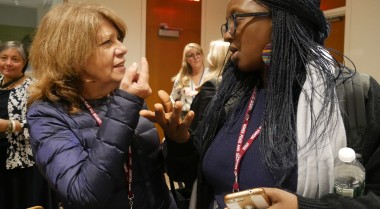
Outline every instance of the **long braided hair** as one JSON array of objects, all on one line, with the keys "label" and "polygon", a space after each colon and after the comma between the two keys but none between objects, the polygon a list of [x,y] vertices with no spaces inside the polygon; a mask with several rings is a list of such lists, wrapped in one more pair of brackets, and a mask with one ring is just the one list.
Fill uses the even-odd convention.
[{"label": "long braided hair", "polygon": [[[278,186],[285,184],[287,179],[295,170],[297,163],[297,151],[306,147],[298,146],[296,121],[297,115],[297,106],[302,87],[307,77],[306,65],[314,66],[318,80],[310,81],[313,88],[318,84],[323,83],[325,91],[321,92],[312,91],[306,99],[313,113],[312,102],[317,95],[321,100],[322,109],[316,115],[312,115],[311,128],[307,141],[309,146],[318,146],[318,141],[323,140],[323,136],[333,129],[325,129],[325,132],[315,137],[317,127],[327,124],[332,121],[335,105],[330,104],[336,102],[334,93],[335,79],[332,66],[338,64],[323,48],[323,44],[329,33],[329,25],[322,12],[319,8],[320,4],[319,0],[253,0],[270,9],[272,17],[272,36],[271,40],[272,50],[270,56],[270,68],[267,72],[267,83],[265,107],[262,124],[263,128],[260,137],[260,147],[263,160],[272,174]],[[229,61],[224,69],[222,82],[206,114],[202,137],[203,141],[199,146],[206,146],[210,144],[215,134],[215,130],[223,123],[220,113],[227,111],[227,120],[231,120],[233,111],[228,111],[237,106],[230,107],[236,97],[240,97],[239,101],[246,102],[253,87],[263,81],[258,80],[257,72],[246,73],[239,71],[233,62]]]}]

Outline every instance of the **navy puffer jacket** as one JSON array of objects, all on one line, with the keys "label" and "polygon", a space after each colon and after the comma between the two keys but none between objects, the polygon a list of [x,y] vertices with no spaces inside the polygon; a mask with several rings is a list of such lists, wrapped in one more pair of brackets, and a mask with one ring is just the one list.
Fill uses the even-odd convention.
[{"label": "navy puffer jacket", "polygon": [[150,208],[159,209],[176,208],[166,185],[163,173],[162,154],[157,133],[152,123],[138,115],[144,104],[144,100],[120,90],[116,90],[112,96],[106,98],[88,101],[102,121],[101,128],[97,125],[96,121],[84,105],[82,112],[70,115],[60,104],[39,101],[32,104],[27,113],[27,121],[30,127],[30,138],[37,165],[52,187],[56,190],[64,204],[64,209],[85,208],[98,209],[96,208],[121,209],[130,208],[129,204],[127,183],[123,166],[127,158],[129,145],[132,145],[133,178],[132,189],[134,194],[133,207],[141,209]]}]

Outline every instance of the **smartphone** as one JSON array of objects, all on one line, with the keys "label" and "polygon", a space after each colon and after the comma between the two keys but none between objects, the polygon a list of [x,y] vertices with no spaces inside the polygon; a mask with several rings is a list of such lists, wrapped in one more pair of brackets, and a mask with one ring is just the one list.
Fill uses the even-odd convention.
[{"label": "smartphone", "polygon": [[250,189],[233,193],[232,193],[225,195],[224,200],[226,204],[229,209],[264,209],[268,208],[271,204],[269,200],[269,199],[265,193],[265,190],[261,188],[252,188],[254,189]]}]

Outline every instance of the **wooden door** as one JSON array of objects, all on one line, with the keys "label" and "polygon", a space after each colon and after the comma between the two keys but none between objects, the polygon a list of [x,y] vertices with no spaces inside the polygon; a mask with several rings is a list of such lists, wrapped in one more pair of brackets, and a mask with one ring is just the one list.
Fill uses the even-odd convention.
[{"label": "wooden door", "polygon": [[[338,51],[339,53],[343,54],[344,52],[344,42],[345,20],[345,16],[337,16],[339,17],[334,17],[328,18],[330,25],[330,34],[328,38],[325,43],[326,48],[331,48]],[[321,0],[321,9],[324,11],[341,7],[344,7],[346,4],[346,0]],[[338,61],[343,62],[343,57],[341,56],[334,56]],[[332,55],[334,55],[334,53],[332,50]]]},{"label": "wooden door", "polygon": [[[147,0],[146,34],[146,56],[149,64],[150,74],[150,83],[153,93],[147,100],[148,107],[152,110],[154,109],[153,105],[159,101],[157,94],[157,90],[164,90],[170,94],[173,84],[170,79],[179,71],[182,59],[183,48],[187,43],[194,42],[200,44],[201,30],[201,1],[179,0]],[[179,37],[167,37],[159,36],[158,33],[161,23],[166,23],[169,28],[176,28],[180,30]],[[161,139],[163,136],[161,129],[157,125]]]}]

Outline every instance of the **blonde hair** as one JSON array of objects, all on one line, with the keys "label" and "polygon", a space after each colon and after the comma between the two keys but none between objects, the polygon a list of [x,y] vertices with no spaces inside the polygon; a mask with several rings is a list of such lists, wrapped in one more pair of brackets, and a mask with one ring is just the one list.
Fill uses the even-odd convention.
[{"label": "blonde hair", "polygon": [[101,22],[104,20],[108,21],[114,25],[118,32],[119,38],[122,40],[125,36],[127,28],[123,20],[119,17],[111,10],[100,5],[84,3],[77,4],[73,3],[63,3],[55,7],[46,14],[42,20],[34,37],[30,50],[30,63],[34,71],[37,82],[31,88],[31,94],[28,103],[29,105],[37,100],[56,102],[60,102],[66,106],[70,112],[77,112],[81,103],[80,96],[77,86],[79,81],[79,73],[85,70],[85,63],[89,56],[93,53],[97,46],[98,33],[100,29]]},{"label": "blonde hair", "polygon": [[227,56],[228,58],[229,47],[230,43],[225,41],[221,39],[217,40],[215,40],[210,42],[209,48],[209,52],[206,59],[207,59],[208,66],[209,70],[210,73],[206,76],[205,81],[209,80],[210,79],[219,77],[225,63]]},{"label": "blonde hair", "polygon": [[190,76],[192,73],[192,68],[188,62],[187,63],[187,58],[186,56],[190,49],[195,49],[203,55],[204,55],[203,51],[200,45],[195,43],[189,43],[184,47],[183,54],[182,62],[181,67],[177,75],[172,78],[173,83],[174,82],[177,80],[179,81],[178,86],[181,87],[189,85],[190,80]]}]

